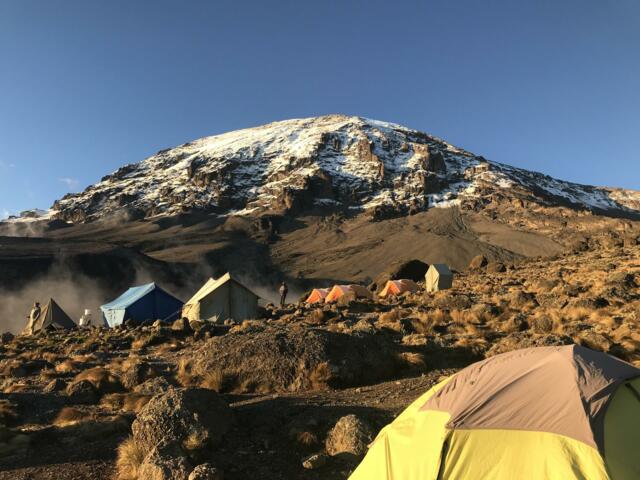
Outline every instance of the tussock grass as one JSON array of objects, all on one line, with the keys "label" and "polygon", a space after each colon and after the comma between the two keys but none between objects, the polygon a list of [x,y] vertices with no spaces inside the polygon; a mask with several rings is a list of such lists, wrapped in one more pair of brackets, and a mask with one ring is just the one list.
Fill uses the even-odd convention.
[{"label": "tussock grass", "polygon": [[334,374],[331,367],[328,362],[322,362],[315,367],[312,371],[309,378],[312,390],[321,390],[329,388],[330,383],[334,377]]},{"label": "tussock grass", "polygon": [[64,407],[58,414],[54,420],[53,424],[58,427],[65,427],[76,424],[93,419],[92,415],[72,407]]},{"label": "tussock grass", "polygon": [[140,467],[142,466],[147,452],[139,445],[135,441],[132,436],[126,439],[118,446],[117,453],[116,467],[118,480],[139,480]]}]

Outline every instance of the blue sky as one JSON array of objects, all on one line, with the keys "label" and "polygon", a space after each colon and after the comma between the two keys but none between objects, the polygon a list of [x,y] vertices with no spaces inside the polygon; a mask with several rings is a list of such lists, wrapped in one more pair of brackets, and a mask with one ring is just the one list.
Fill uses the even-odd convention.
[{"label": "blue sky", "polygon": [[46,208],[68,191],[79,191],[122,165],[140,160],[159,150],[204,136],[282,119],[332,113],[346,113],[395,122],[431,133],[488,158],[578,182],[640,189],[640,53],[640,2],[632,0],[493,1],[489,0],[391,1],[258,1],[0,0],[0,216],[34,207]]}]

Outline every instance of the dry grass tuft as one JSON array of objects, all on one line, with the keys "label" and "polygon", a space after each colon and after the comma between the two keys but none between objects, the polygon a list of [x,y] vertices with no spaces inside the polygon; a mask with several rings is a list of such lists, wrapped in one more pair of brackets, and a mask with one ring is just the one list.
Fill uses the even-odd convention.
[{"label": "dry grass tuft", "polygon": [[74,381],[75,382],[86,380],[93,384],[98,392],[103,393],[110,393],[122,390],[122,387],[119,378],[107,369],[102,367],[96,367],[84,371],[75,376]]},{"label": "dry grass tuft", "polygon": [[55,366],[55,371],[60,374],[69,374],[77,372],[82,367],[81,363],[71,360],[67,360]]},{"label": "dry grass tuft", "polygon": [[412,323],[417,333],[426,334],[433,333],[436,328],[444,326],[447,322],[449,318],[447,313],[440,309],[436,309],[427,313],[421,312],[417,314],[416,319]]},{"label": "dry grass tuft", "polygon": [[295,433],[294,438],[295,442],[299,445],[305,448],[313,447],[319,444],[319,439],[317,435],[313,432],[309,430],[302,430],[304,431],[299,431]]},{"label": "dry grass tuft", "polygon": [[197,377],[193,374],[191,360],[183,358],[179,361],[177,371],[175,377],[176,381],[183,387],[188,387],[193,386],[197,384]]},{"label": "dry grass tuft", "polygon": [[138,393],[114,393],[103,396],[99,405],[111,410],[121,410],[125,412],[132,412],[137,413],[148,403],[152,396]]},{"label": "dry grass tuft", "polygon": [[92,415],[72,407],[64,407],[58,414],[53,422],[54,425],[58,427],[66,427],[71,425],[75,425],[79,423],[84,422],[93,418]]},{"label": "dry grass tuft", "polygon": [[118,446],[116,466],[117,470],[117,480],[138,480],[140,468],[143,463],[146,456],[146,451],[134,441],[133,437],[129,437]]},{"label": "dry grass tuft", "polygon": [[16,418],[17,418],[16,405],[5,399],[1,399],[0,402],[0,425],[5,425]]},{"label": "dry grass tuft", "polygon": [[193,452],[201,450],[207,446],[209,439],[209,435],[207,431],[203,429],[193,430],[182,443],[182,448],[188,452]]},{"label": "dry grass tuft", "polygon": [[225,372],[221,370],[212,370],[214,371],[207,372],[204,376],[200,386],[217,392],[228,391],[232,388],[233,381],[235,376],[229,373]]},{"label": "dry grass tuft", "polygon": [[416,352],[402,352],[397,356],[401,364],[408,367],[412,369],[416,369],[421,370],[426,367],[425,357],[422,353]]},{"label": "dry grass tuft", "polygon": [[310,380],[311,388],[315,390],[321,390],[329,388],[330,383],[334,377],[334,374],[330,365],[328,362],[322,362],[315,367],[311,373],[309,378]]}]

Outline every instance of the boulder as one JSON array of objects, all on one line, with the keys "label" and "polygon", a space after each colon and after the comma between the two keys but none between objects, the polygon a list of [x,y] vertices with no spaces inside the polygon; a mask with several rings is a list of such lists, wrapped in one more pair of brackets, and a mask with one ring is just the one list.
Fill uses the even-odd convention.
[{"label": "boulder", "polygon": [[[211,390],[198,388],[186,389],[177,389],[171,388],[166,392],[154,397],[142,408],[132,426],[134,440],[145,449],[150,449],[159,444],[176,445],[191,450],[200,449],[217,445],[232,424],[232,411],[219,395]],[[197,445],[193,445],[193,439],[197,439]],[[187,439],[192,444],[186,445]]]},{"label": "boulder", "polygon": [[313,328],[297,328],[275,325],[268,325],[259,331],[237,332],[209,339],[198,349],[188,354],[193,362],[193,373],[203,376],[212,371],[219,371],[230,378],[226,390],[244,392],[258,392],[299,391],[317,388],[354,386],[377,382],[394,374],[395,344],[388,336],[364,334],[353,335]]},{"label": "boulder", "polygon": [[153,377],[136,386],[134,390],[138,393],[146,395],[158,395],[164,393],[171,387],[167,380],[163,377]]},{"label": "boulder", "polygon": [[71,403],[82,404],[93,404],[97,402],[99,398],[98,392],[92,383],[87,380],[80,380],[70,383],[66,388],[66,393]]},{"label": "boulder", "polygon": [[329,455],[333,456],[344,453],[361,456],[366,453],[368,444],[373,440],[373,433],[371,427],[365,422],[354,414],[351,414],[340,418],[328,435],[326,441],[326,450]]},{"label": "boulder", "polygon": [[122,370],[120,374],[120,381],[125,388],[130,390],[142,383],[150,376],[151,370],[150,366],[147,362],[141,361],[137,361],[129,362]]},{"label": "boulder", "polygon": [[153,447],[145,458],[139,469],[137,478],[141,479],[166,480],[188,480],[189,476],[189,471],[193,468],[188,460],[179,449],[174,446],[163,444]]}]

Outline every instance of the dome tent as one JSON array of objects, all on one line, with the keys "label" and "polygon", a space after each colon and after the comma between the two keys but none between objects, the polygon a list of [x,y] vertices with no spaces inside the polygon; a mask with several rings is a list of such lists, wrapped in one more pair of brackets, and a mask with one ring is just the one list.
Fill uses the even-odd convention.
[{"label": "dome tent", "polygon": [[320,303],[324,302],[325,299],[331,290],[327,288],[316,288],[311,291],[310,295],[306,298],[305,303],[309,304]]},{"label": "dome tent", "polygon": [[331,303],[336,302],[343,297],[344,297],[350,300],[354,300],[358,298],[363,298],[372,299],[373,297],[370,291],[361,285],[353,284],[348,285],[334,285],[325,298],[325,303]]},{"label": "dome tent", "polygon": [[572,345],[559,347],[542,347],[513,351],[475,363],[443,381],[421,396],[379,434],[363,461],[349,480],[424,480],[457,479],[530,480],[539,479],[630,480],[640,478],[640,462],[636,448],[640,441],[640,369],[608,355]]},{"label": "dome tent", "polygon": [[100,307],[104,320],[111,328],[121,324],[127,320],[132,320],[138,324],[148,320],[174,321],[178,318],[184,303],[153,283],[147,284],[130,288],[116,299]]},{"label": "dome tent", "polygon": [[389,280],[385,286],[382,290],[378,295],[378,297],[383,298],[390,296],[397,296],[409,292],[413,293],[417,291],[417,284],[413,281],[409,279],[399,279],[397,280]]}]

